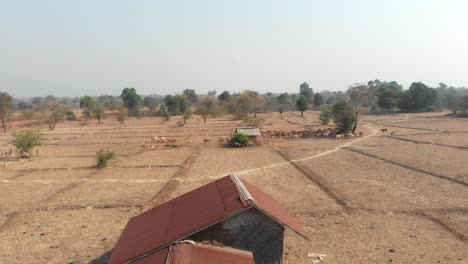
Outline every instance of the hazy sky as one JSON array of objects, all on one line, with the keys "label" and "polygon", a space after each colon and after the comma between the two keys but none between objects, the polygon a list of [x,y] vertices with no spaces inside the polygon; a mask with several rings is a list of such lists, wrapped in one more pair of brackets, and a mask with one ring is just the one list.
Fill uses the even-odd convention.
[{"label": "hazy sky", "polygon": [[344,90],[352,83],[376,79],[401,82],[406,88],[412,81],[421,81],[435,87],[440,81],[455,86],[468,86],[468,0],[361,0],[247,1],[195,0],[140,1],[95,0],[91,1],[43,0],[0,0],[0,90],[8,92],[16,97],[53,94],[59,96],[119,94],[124,87],[134,86],[140,94],[164,94],[180,92],[188,87],[200,93],[215,90],[241,91],[247,89],[265,92],[298,91],[300,82],[306,81],[316,90]]}]

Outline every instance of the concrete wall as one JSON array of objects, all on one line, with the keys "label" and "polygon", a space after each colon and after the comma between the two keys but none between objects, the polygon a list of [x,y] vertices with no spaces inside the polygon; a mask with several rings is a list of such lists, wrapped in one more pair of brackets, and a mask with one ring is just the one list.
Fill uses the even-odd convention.
[{"label": "concrete wall", "polygon": [[256,209],[253,208],[227,219],[223,222],[213,226],[196,234],[189,238],[195,241],[202,242],[208,242],[214,245],[223,245],[253,252],[256,264],[282,264],[284,227],[273,220]]}]

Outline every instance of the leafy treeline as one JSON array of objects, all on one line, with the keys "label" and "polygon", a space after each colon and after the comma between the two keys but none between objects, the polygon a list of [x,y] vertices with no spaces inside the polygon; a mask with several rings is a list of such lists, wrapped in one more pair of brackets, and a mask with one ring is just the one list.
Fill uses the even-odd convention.
[{"label": "leafy treeline", "polygon": [[46,119],[50,129],[54,129],[56,123],[66,119],[75,120],[73,109],[82,108],[82,114],[86,119],[93,118],[100,122],[107,110],[137,117],[155,115],[160,115],[167,119],[174,115],[191,116],[188,110],[194,109],[196,114],[202,115],[204,119],[226,113],[233,114],[236,119],[247,119],[251,114],[254,118],[258,112],[285,111],[298,111],[302,113],[309,109],[330,108],[334,105],[341,102],[348,102],[356,112],[364,109],[370,112],[379,113],[436,111],[449,108],[454,114],[466,115],[468,103],[468,88],[457,88],[440,83],[438,87],[432,88],[420,82],[411,83],[409,89],[404,90],[402,85],[394,81],[388,82],[376,80],[351,85],[346,91],[315,91],[305,82],[299,85],[298,93],[260,93],[248,90],[240,93],[232,93],[224,91],[217,95],[217,91],[211,91],[204,95],[198,95],[194,89],[187,89],[179,94],[162,96],[158,95],[142,96],[132,87],[123,89],[120,96],[106,95],[94,97],[87,96],[81,97],[64,97],[60,98],[52,96],[15,99],[9,94],[0,91],[0,115],[2,127],[6,130],[7,123],[15,112],[21,112],[26,120],[38,116]]}]

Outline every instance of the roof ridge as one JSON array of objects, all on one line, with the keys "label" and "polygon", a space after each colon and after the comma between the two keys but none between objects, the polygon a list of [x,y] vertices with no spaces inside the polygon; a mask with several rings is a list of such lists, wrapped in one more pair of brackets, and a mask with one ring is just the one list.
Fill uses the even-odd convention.
[{"label": "roof ridge", "polygon": [[239,194],[243,199],[240,201],[247,203],[247,205],[255,204],[254,203],[254,199],[248,190],[238,176],[236,175],[230,174],[232,175],[229,175],[232,181],[235,185],[237,190],[238,190]]}]

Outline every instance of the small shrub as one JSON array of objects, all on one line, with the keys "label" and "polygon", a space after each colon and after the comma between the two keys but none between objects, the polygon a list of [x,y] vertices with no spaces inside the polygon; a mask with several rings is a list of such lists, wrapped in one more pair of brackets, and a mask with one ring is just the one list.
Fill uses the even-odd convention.
[{"label": "small shrub", "polygon": [[332,117],[332,112],[328,109],[323,109],[320,114],[319,119],[320,119],[322,124],[325,125],[327,125],[331,119]]},{"label": "small shrub", "polygon": [[29,130],[24,130],[26,131],[13,132],[12,135],[14,139],[12,143],[20,153],[20,154],[22,158],[26,158],[30,157],[31,152],[33,148],[42,144],[42,135],[39,131]]},{"label": "small shrub", "polygon": [[124,124],[127,117],[127,113],[125,111],[121,110],[120,110],[117,115],[117,120],[121,123],[119,124]]},{"label": "small shrub", "polygon": [[235,133],[232,138],[232,142],[235,144],[236,143],[242,146],[246,146],[248,144],[249,140],[249,136],[243,133]]},{"label": "small shrub", "polygon": [[176,123],[177,126],[180,127],[184,126],[185,123],[184,120],[178,120]]},{"label": "small shrub", "polygon": [[95,165],[99,168],[103,168],[107,167],[109,159],[110,160],[112,160],[116,158],[116,156],[115,152],[108,150],[104,151],[104,149],[100,149],[96,154],[96,158],[97,164]]}]

